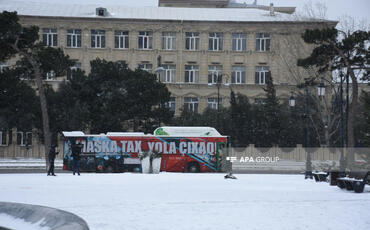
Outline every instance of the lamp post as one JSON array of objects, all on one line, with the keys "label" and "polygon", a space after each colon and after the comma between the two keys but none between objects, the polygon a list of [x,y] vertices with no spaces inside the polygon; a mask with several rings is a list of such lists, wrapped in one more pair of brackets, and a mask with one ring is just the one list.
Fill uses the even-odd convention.
[{"label": "lamp post", "polygon": [[[307,148],[306,155],[306,164],[305,179],[312,179],[313,177],[312,172],[312,168],[311,155],[309,151],[308,152],[308,148],[310,144],[310,131],[309,127],[310,121],[310,111],[309,102],[310,92],[309,94],[310,79],[306,78],[305,81],[304,85],[305,89],[305,93],[306,111],[305,110],[306,118],[306,150]],[[320,83],[317,87],[319,97],[324,97],[325,95],[325,87],[324,83]],[[289,106],[291,107],[295,107],[296,103],[296,101],[293,95],[293,92],[291,92],[291,95],[289,99]]]},{"label": "lamp post", "polygon": [[[343,74],[344,73],[340,72],[340,147],[341,151],[340,162],[340,167],[339,171],[340,176],[345,176],[346,160],[345,162],[344,151],[344,120],[343,101]],[[348,101],[347,102],[348,104]]]},{"label": "lamp post", "polygon": [[318,86],[317,88],[318,90],[318,96],[321,97],[325,96],[325,89],[326,87],[322,81]]},{"label": "lamp post", "polygon": [[[158,66],[155,71],[157,75],[159,83],[160,81],[161,83],[161,75],[165,70],[162,66]],[[159,108],[158,119],[158,127],[162,126],[161,125],[161,111],[162,103],[162,99],[160,98]]]},{"label": "lamp post", "polygon": [[291,92],[291,95],[289,99],[289,106],[291,107],[295,107],[295,99],[293,95],[293,92]]},{"label": "lamp post", "polygon": [[307,156],[306,162],[306,166],[305,179],[310,178],[308,179],[313,179],[312,170],[311,154],[308,150],[310,143],[310,135],[309,122],[310,116],[309,97],[309,91],[308,86],[309,84],[308,79],[305,79],[305,83],[306,99],[306,151],[306,158]]},{"label": "lamp post", "polygon": [[[222,85],[229,86],[229,84],[227,80],[229,79],[229,75],[225,73],[221,73],[223,74],[218,74],[216,77],[216,83],[213,83],[217,88],[217,118],[217,125],[219,128],[219,119],[220,103],[220,88]],[[227,79],[225,83],[226,84],[222,84],[222,76],[224,76],[224,74],[227,78]],[[210,83],[207,85],[212,85],[212,83]]]}]

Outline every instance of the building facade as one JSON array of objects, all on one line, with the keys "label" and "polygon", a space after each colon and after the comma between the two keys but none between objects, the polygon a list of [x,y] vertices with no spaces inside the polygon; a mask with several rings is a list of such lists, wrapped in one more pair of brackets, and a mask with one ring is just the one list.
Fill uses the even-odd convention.
[{"label": "building facade", "polygon": [[[166,84],[172,95],[169,105],[178,115],[184,106],[199,113],[207,107],[218,108],[217,98],[220,98],[219,105],[228,106],[231,90],[250,96],[251,102],[263,102],[264,93],[263,88],[268,77],[272,77],[276,86],[278,96],[287,98],[290,91],[308,75],[304,70],[296,66],[297,59],[308,56],[313,49],[302,42],[301,35],[305,29],[320,28],[337,25],[334,21],[299,20],[290,14],[275,12],[272,5],[269,10],[250,8],[181,8],[163,7],[143,8],[87,6],[83,8],[72,9],[76,6],[54,5],[42,3],[43,9],[38,11],[31,10],[40,6],[24,2],[29,5],[21,7],[15,3],[4,4],[0,6],[0,10],[17,11],[24,26],[38,25],[40,38],[46,46],[59,47],[77,63],[72,69],[81,68],[88,73],[90,69],[90,61],[98,58],[110,61],[125,61],[131,69],[140,68],[156,74],[161,82]],[[57,89],[58,84],[70,76],[56,78],[51,71],[45,79]],[[206,1],[208,5],[213,1]],[[219,3],[227,1],[215,1]]]}]

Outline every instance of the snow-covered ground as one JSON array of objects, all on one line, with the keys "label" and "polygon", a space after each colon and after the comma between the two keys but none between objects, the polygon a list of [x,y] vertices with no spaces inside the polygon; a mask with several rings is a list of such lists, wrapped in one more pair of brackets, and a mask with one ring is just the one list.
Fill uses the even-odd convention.
[{"label": "snow-covered ground", "polygon": [[[9,168],[20,167],[24,168],[31,167],[45,167],[45,165],[46,163],[44,158],[0,158],[0,168],[4,168],[8,167]],[[62,159],[55,159],[55,167],[61,167],[63,166],[63,162]]]},{"label": "snow-covered ground", "polygon": [[93,173],[76,176],[69,174],[60,174],[56,177],[48,177],[43,174],[0,174],[0,201],[15,202],[43,205],[62,209],[76,214],[86,220],[92,230],[111,230],[118,229],[163,230],[202,229],[222,230],[245,229],[285,229],[331,229],[335,230],[346,229],[352,229],[361,230],[370,229],[370,186],[366,187],[364,193],[358,194],[339,189],[338,187],[303,179],[303,175],[254,175],[250,174],[236,175],[239,180],[224,180],[222,174],[199,174],[163,173],[154,175],[142,174],[98,174]]}]

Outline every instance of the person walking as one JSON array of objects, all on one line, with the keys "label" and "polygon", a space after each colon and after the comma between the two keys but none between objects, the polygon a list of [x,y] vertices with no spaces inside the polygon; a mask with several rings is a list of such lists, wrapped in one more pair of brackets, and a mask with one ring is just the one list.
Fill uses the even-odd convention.
[{"label": "person walking", "polygon": [[79,176],[80,174],[80,156],[82,148],[82,145],[80,144],[74,144],[72,147],[73,166],[73,175],[75,175],[76,171],[76,169]]},{"label": "person walking", "polygon": [[57,147],[56,145],[52,145],[50,149],[48,154],[49,164],[49,169],[47,175],[48,176],[52,175],[53,176],[57,176],[54,173],[54,163],[56,155],[59,153],[56,149]]}]

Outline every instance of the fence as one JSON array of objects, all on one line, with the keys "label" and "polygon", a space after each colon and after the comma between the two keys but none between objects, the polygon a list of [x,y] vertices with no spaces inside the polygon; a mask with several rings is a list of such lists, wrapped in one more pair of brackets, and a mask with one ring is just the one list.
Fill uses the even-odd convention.
[{"label": "fence", "polygon": [[[45,158],[45,152],[44,145],[40,142],[37,134],[35,130],[28,132],[22,132],[15,129],[11,129],[13,130],[6,132],[2,131],[2,141],[0,144],[0,158]],[[60,137],[58,144],[59,152],[62,153],[63,141]],[[63,154],[57,154],[57,158],[63,159]]]},{"label": "fence", "polygon": [[252,144],[244,148],[228,148],[228,161],[232,161],[232,170],[235,172],[267,172],[296,173],[305,171],[306,165],[307,153],[310,153],[313,171],[326,171],[330,169],[338,169],[342,151],[345,158],[349,153],[353,153],[355,158],[354,166],[366,167],[364,166],[370,163],[364,160],[362,156],[366,154],[370,154],[370,148],[330,148],[326,147],[308,148],[303,148],[301,144],[294,148],[284,148],[275,146],[271,148],[257,148]]}]

